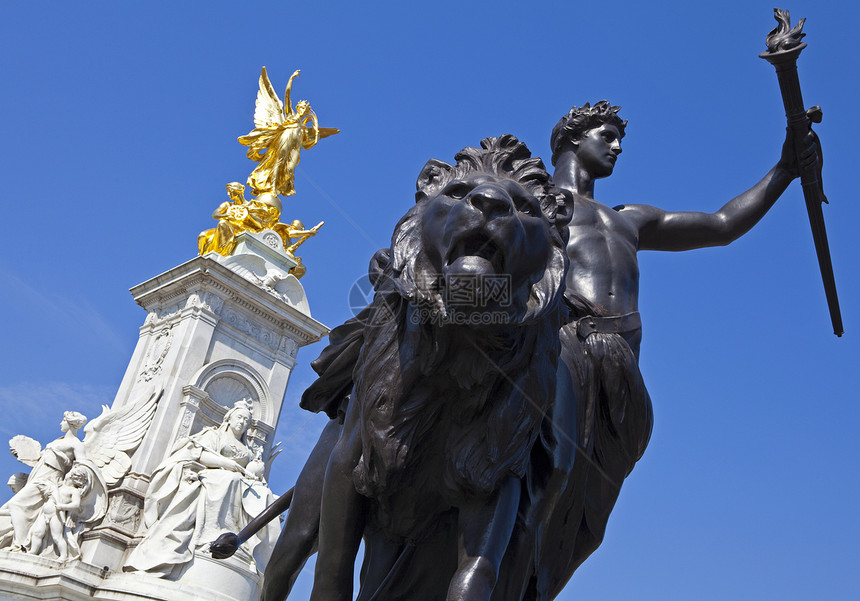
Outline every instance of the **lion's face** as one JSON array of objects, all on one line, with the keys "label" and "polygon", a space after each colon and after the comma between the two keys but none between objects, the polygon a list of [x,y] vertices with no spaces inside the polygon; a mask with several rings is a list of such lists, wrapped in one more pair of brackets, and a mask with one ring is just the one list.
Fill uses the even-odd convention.
[{"label": "lion's face", "polygon": [[483,173],[477,173],[468,177],[453,181],[443,188],[439,195],[427,201],[421,232],[425,252],[429,261],[445,279],[496,276],[509,276],[514,289],[546,266],[552,246],[546,220],[541,212],[538,199],[514,181]]},{"label": "lion's face", "polygon": [[[534,304],[549,301],[559,283],[553,276],[563,272],[564,259],[558,230],[542,211],[539,199],[514,180],[483,172],[476,172],[447,183],[436,195],[421,201],[415,209],[414,222],[408,228],[410,242],[419,242],[411,248],[415,300],[428,302],[446,316],[453,312],[502,311],[514,322],[535,311]],[[542,286],[546,289],[535,295],[534,286]]]}]

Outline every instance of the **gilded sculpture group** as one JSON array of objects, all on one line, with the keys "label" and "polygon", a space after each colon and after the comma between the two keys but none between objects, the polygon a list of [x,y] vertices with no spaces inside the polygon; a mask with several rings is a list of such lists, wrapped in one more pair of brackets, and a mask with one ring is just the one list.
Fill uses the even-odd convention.
[{"label": "gilded sculpture group", "polygon": [[293,109],[291,102],[292,81],[300,74],[297,69],[291,76],[286,87],[284,102],[280,101],[269,80],[265,67],[262,68],[254,118],[255,129],[238,139],[240,143],[248,147],[247,157],[259,163],[246,181],[256,196],[248,201],[244,196],[245,186],[237,182],[226,184],[230,201],[222,203],[211,216],[218,221],[217,227],[202,232],[198,237],[198,250],[201,255],[214,251],[225,256],[232,254],[235,249],[238,235],[243,232],[275,231],[281,239],[287,255],[298,264],[289,272],[299,279],[306,273],[306,268],[295,252],[307,239],[315,235],[323,223],[307,230],[301,221],[295,220],[288,224],[278,222],[283,208],[279,195],[290,196],[295,194],[294,180],[302,149],[311,149],[322,138],[338,133],[338,129],[319,127],[315,114],[307,101],[299,101]]}]

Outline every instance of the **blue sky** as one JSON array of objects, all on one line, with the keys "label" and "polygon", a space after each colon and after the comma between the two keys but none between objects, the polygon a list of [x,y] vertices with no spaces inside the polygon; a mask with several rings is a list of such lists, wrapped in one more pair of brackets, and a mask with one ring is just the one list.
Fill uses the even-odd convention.
[{"label": "blue sky", "polygon": [[[757,57],[774,22],[771,1],[667,2],[393,3],[242,4],[234,3],[5,3],[0,31],[4,92],[0,98],[0,167],[5,188],[0,245],[0,397],[2,438],[23,432],[45,443],[57,435],[61,411],[72,408],[94,417],[101,403],[111,403],[145,316],[127,289],[196,255],[196,234],[212,225],[211,212],[225,198],[224,183],[244,180],[253,167],[235,138],[250,131],[259,68],[265,64],[277,91],[298,67],[293,99],[308,99],[324,125],[343,130],[304,155],[296,178],[297,195],[284,202],[284,218],[327,225],[301,249],[309,271],[303,280],[314,316],[332,328],[350,316],[349,286],[363,275],[372,251],[389,244],[392,227],[413,202],[414,180],[428,158],[452,159],[455,152],[490,135],[513,133],[549,163],[549,130],[570,105],[608,98],[630,122],[614,176],[597,184],[596,198],[610,205],[640,201],[668,209],[712,211],[757,181],[778,159],[785,119],[773,68]],[[623,488],[603,545],[576,574],[559,600],[803,600],[860,598],[857,580],[860,491],[858,480],[860,397],[854,377],[860,365],[856,182],[860,69],[855,33],[860,9],[854,2],[803,2],[790,5],[794,20],[806,16],[807,47],[798,63],[806,104],[823,106],[824,183],[831,204],[824,208],[847,335],[839,339],[832,335],[799,183],[792,186],[753,232],[728,247],[681,253],[641,253],[642,370],[654,401],[655,425],[650,447]],[[271,487],[282,492],[291,485],[324,420],[296,409],[300,393],[314,378],[308,364],[323,347],[319,344],[300,351],[277,435],[287,449],[276,463]],[[0,474],[10,474],[23,468],[10,456],[0,456]]]}]

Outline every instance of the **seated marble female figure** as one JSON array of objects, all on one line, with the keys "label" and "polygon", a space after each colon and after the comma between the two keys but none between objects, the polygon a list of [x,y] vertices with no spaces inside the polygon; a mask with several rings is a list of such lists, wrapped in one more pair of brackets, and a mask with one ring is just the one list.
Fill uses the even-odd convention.
[{"label": "seated marble female figure", "polygon": [[[124,570],[151,572],[166,578],[176,577],[196,553],[203,552],[222,532],[241,529],[254,516],[275,499],[263,478],[264,463],[249,445],[246,436],[252,415],[249,401],[238,401],[227,413],[219,426],[206,428],[190,437],[181,439],[167,458],[153,473],[144,504],[145,537],[129,557]],[[262,573],[278,536],[278,527],[275,523],[261,530],[239,550],[238,556]]]}]

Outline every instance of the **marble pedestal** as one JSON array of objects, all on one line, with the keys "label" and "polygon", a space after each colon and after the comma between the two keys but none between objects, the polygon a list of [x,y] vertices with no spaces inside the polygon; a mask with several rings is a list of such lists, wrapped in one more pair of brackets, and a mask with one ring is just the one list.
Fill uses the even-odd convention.
[{"label": "marble pedestal", "polygon": [[93,600],[118,601],[142,601],[146,600],[165,601],[250,601],[258,599],[258,577],[245,570],[208,558],[194,558],[199,570],[205,572],[208,579],[193,578],[174,581],[161,579],[148,574],[116,572],[80,561],[61,562],[52,559],[0,550],[0,601],[89,601]]}]

